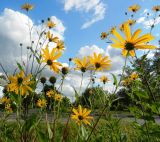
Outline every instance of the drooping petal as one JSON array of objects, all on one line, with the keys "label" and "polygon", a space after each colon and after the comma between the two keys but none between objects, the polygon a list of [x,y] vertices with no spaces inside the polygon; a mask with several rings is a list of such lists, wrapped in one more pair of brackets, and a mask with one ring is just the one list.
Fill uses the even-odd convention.
[{"label": "drooping petal", "polygon": [[128,52],[130,53],[129,54],[133,57],[135,56],[135,52],[136,51],[132,50]]}]

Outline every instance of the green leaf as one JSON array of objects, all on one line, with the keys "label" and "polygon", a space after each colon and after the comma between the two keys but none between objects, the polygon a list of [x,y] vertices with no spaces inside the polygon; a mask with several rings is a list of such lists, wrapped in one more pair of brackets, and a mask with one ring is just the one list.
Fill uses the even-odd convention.
[{"label": "green leaf", "polygon": [[76,101],[77,103],[79,100],[79,95],[77,91],[74,86],[71,87],[74,89]]},{"label": "green leaf", "polygon": [[149,99],[149,98],[148,94],[144,91],[139,90],[135,92],[138,97],[140,98]]},{"label": "green leaf", "polygon": [[37,130],[38,141],[41,142],[47,142],[48,140],[47,135],[46,137],[46,133],[44,133],[38,129]]},{"label": "green leaf", "polygon": [[50,139],[54,138],[53,137],[53,133],[48,122],[47,123],[47,127],[49,138]]},{"label": "green leaf", "polygon": [[20,65],[21,64],[17,62],[17,67],[18,65],[19,70],[24,71],[23,67]]},{"label": "green leaf", "polygon": [[112,73],[111,74],[113,78],[114,82],[113,84],[117,87],[118,85],[117,79],[115,75]]},{"label": "green leaf", "polygon": [[40,64],[40,60],[37,56],[36,59],[38,63],[39,64]]},{"label": "green leaf", "polygon": [[29,117],[27,120],[26,119],[22,129],[26,131],[30,131],[34,126],[37,122],[37,115],[35,114],[33,114],[30,116]]}]

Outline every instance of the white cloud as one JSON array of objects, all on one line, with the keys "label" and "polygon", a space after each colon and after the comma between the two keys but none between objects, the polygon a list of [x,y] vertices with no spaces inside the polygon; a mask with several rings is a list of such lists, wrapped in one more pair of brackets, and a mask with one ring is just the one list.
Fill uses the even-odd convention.
[{"label": "white cloud", "polygon": [[[14,68],[15,70],[15,61],[20,61],[21,57],[21,50],[19,44],[22,43],[23,43],[22,56],[24,61],[25,59],[26,61],[26,54],[27,50],[26,47],[29,46],[30,46],[29,33],[29,28],[28,24],[31,26],[29,27],[33,26],[32,38],[35,42],[36,43],[38,35],[35,33],[40,32],[41,26],[34,23],[32,19],[31,19],[26,15],[20,12],[12,10],[12,9],[5,8],[3,12],[0,16],[0,52],[0,60],[5,67],[5,69],[10,71],[13,73]],[[52,32],[54,36],[58,36],[61,39],[65,38],[64,37],[65,28],[62,21],[57,18],[58,17],[52,16],[51,15],[51,20],[57,25],[54,30],[51,30],[51,34]]]},{"label": "white cloud", "polygon": [[[160,17],[157,16],[154,20],[154,16],[152,15],[154,15],[152,11],[148,9],[146,9],[139,15],[142,16],[137,19],[137,23],[141,24],[145,27],[144,28],[148,29],[151,28],[151,27],[154,23],[154,26],[159,24],[160,22]],[[149,18],[147,18],[147,13],[149,13]]]},{"label": "white cloud", "polygon": [[82,12],[87,13],[94,13],[92,14],[93,18],[89,19],[83,24],[81,28],[83,29],[87,28],[98,21],[102,20],[103,19],[104,19],[106,8],[105,4],[100,0],[64,0],[64,10],[68,12],[69,11],[73,9],[76,9],[74,10],[84,13]]},{"label": "white cloud", "polygon": [[98,54],[100,53],[103,54],[105,53],[104,49],[100,48],[96,45],[87,46],[89,45],[83,47],[82,46],[78,52],[78,56],[80,57],[89,56],[87,55],[92,55],[94,52]]}]

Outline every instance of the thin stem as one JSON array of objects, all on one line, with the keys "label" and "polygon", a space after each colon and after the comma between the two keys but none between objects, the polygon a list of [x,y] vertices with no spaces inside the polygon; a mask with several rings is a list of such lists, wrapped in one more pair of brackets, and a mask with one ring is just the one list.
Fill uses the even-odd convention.
[{"label": "thin stem", "polygon": [[79,91],[79,95],[81,92],[82,85],[83,83],[83,79],[84,73],[82,71],[81,78],[82,76],[81,81]]},{"label": "thin stem", "polygon": [[9,77],[2,64],[0,62],[0,66],[8,79],[9,79]]}]

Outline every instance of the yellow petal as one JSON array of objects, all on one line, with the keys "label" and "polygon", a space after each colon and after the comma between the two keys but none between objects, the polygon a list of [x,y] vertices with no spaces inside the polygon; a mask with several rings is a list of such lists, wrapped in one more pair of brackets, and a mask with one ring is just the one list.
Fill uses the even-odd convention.
[{"label": "yellow petal", "polygon": [[130,28],[128,23],[125,23],[124,26],[124,30],[123,30],[125,34],[126,38],[126,40],[130,40],[131,38],[131,33]]},{"label": "yellow petal", "polygon": [[135,48],[140,49],[153,49],[158,48],[156,46],[152,45],[136,45]]},{"label": "yellow petal", "polygon": [[154,39],[154,37],[150,34],[146,34],[142,36],[134,41],[134,44],[139,44],[148,42]]},{"label": "yellow petal", "polygon": [[139,29],[137,30],[136,30],[131,38],[132,41],[136,40],[141,32],[141,30]]},{"label": "yellow petal", "polygon": [[124,42],[125,42],[124,38],[118,33],[116,29],[114,31],[113,29],[113,34],[119,41]]}]

